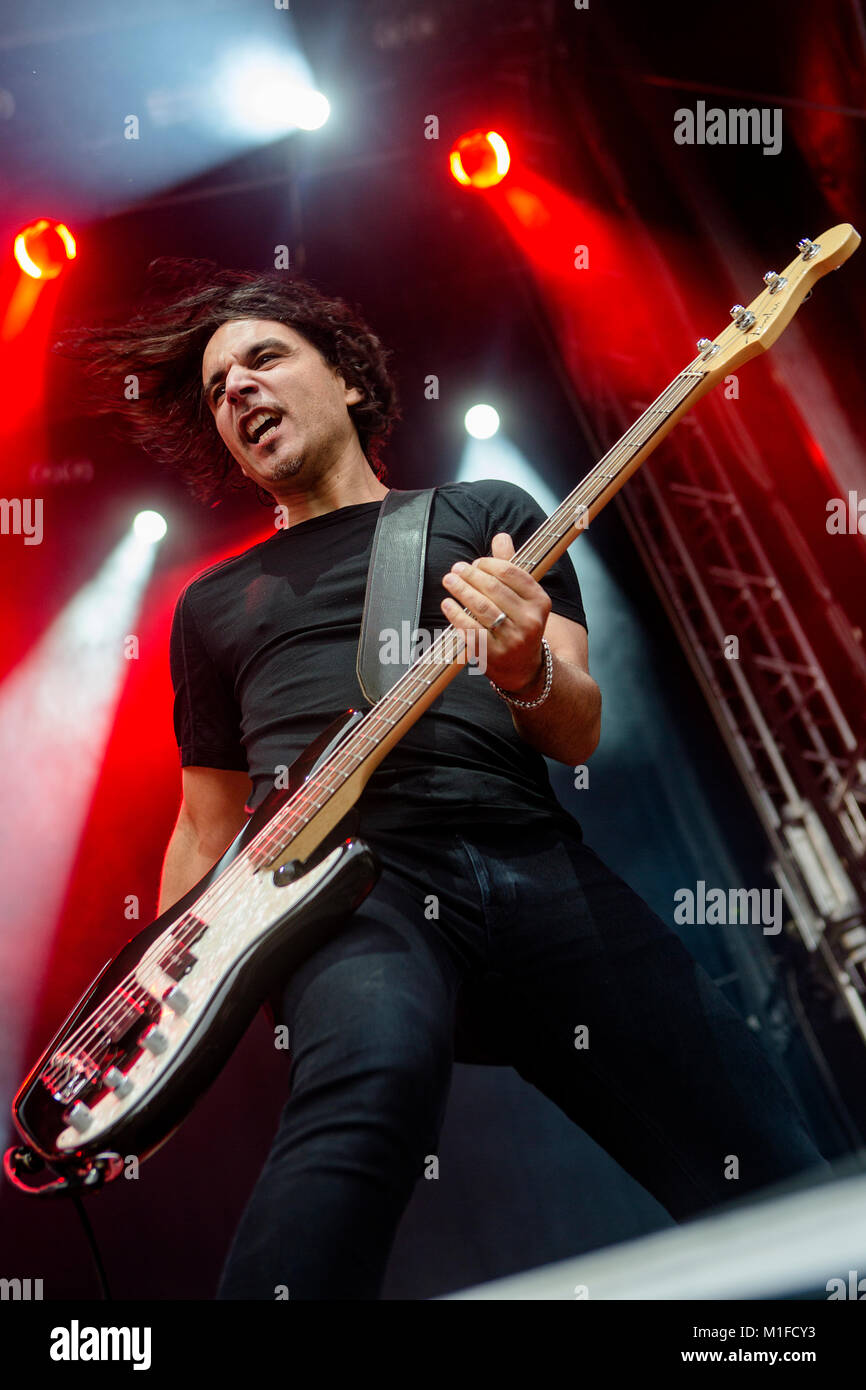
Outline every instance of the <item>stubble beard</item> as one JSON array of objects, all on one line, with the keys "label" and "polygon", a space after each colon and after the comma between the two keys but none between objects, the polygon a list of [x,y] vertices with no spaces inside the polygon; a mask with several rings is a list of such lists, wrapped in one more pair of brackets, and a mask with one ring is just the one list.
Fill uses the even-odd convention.
[{"label": "stubble beard", "polygon": [[295,477],[304,465],[304,455],[291,455],[275,461],[271,473],[270,481],[277,482]]}]

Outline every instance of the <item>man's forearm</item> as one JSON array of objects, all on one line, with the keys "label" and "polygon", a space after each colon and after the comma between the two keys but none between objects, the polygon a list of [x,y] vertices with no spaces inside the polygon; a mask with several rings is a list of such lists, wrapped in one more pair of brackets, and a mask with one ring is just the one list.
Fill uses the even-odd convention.
[{"label": "man's forearm", "polygon": [[216,863],[231,837],[227,837],[222,849],[202,845],[189,823],[180,820],[168,844],[163,866],[157,911],[160,915],[183,897]]},{"label": "man's forearm", "polygon": [[[515,729],[522,738],[541,753],[571,766],[583,763],[595,749],[599,740],[601,717],[601,692],[595,681],[588,673],[552,654],[553,668],[550,692],[544,702],[535,709],[521,709],[509,705]],[[545,670],[543,663],[540,673],[530,686],[514,693],[517,698],[528,700],[536,699],[544,690]]]}]

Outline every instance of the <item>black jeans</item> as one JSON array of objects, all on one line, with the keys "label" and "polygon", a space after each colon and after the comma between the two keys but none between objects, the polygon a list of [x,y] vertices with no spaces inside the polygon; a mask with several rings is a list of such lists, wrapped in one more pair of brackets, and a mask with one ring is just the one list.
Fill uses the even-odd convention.
[{"label": "black jeans", "polygon": [[[565,823],[551,822],[457,834],[438,829],[397,835],[361,828],[383,863],[382,877],[339,935],[315,953],[289,980],[282,996],[282,1021],[290,1027],[291,1089],[271,1150],[236,1233],[216,1297],[226,1299],[273,1299],[281,1285],[292,1299],[377,1299],[396,1228],[428,1156],[436,1153],[455,1056],[474,1060],[473,1047],[514,1066],[635,1177],[678,1221],[813,1167],[817,1175],[828,1171],[791,1096],[748,1027],[671,929]],[[739,1178],[731,1179],[731,1155],[739,1162]]]}]

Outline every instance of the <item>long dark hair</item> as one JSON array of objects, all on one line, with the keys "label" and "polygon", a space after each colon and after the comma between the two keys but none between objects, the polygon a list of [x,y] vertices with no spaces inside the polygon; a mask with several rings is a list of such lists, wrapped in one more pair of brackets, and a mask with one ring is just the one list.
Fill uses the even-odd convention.
[{"label": "long dark hair", "polygon": [[286,323],[316,347],[326,361],[339,371],[348,387],[358,387],[364,399],[348,408],[363,451],[381,482],[387,478],[380,452],[399,412],[396,389],[386,363],[390,355],[354,309],[341,299],[329,298],[307,281],[275,272],[263,273],[218,269],[215,262],[164,257],[149,266],[151,302],[126,323],[71,328],[58,336],[54,350],[82,362],[93,414],[119,416],[118,422],[151,457],[178,470],[198,498],[211,501],[227,484],[243,486],[246,480],[220,437],[202,394],[201,359],[209,338],[225,322],[248,317]]}]

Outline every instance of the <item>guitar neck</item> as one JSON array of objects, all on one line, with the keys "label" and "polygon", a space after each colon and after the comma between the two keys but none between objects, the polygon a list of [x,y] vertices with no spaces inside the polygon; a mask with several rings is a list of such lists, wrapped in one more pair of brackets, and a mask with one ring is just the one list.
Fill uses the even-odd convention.
[{"label": "guitar neck", "polygon": [[[465,664],[465,635],[451,625],[442,632],[327,759],[249,845],[247,851],[256,867],[275,867],[289,858],[304,858],[356,801],[373,771]],[[511,558],[535,578],[542,577],[698,398],[713,384],[699,357],[679,373],[568,496]]]},{"label": "guitar neck", "polygon": [[679,373],[514,556],[512,560],[537,578],[545,574],[576,537],[603,508],[692,405],[712,384],[699,358]]}]

